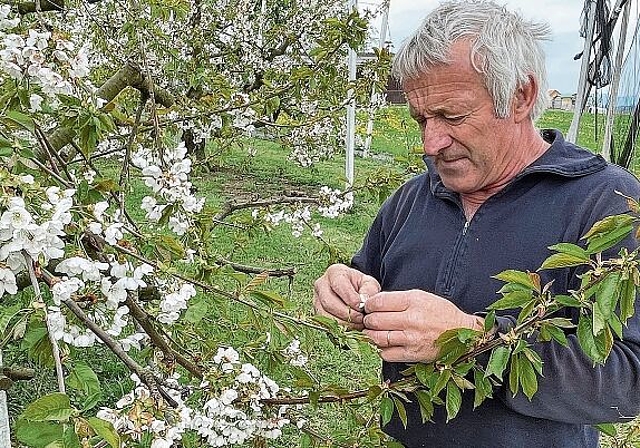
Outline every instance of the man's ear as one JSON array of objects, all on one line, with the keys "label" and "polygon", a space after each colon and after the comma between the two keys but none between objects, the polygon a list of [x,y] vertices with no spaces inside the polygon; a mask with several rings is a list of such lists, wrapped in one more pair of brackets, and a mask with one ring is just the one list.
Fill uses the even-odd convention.
[{"label": "man's ear", "polygon": [[513,105],[512,116],[515,121],[518,122],[529,119],[533,110],[537,99],[539,88],[537,81],[532,75],[528,75],[528,82],[519,86],[516,90]]}]

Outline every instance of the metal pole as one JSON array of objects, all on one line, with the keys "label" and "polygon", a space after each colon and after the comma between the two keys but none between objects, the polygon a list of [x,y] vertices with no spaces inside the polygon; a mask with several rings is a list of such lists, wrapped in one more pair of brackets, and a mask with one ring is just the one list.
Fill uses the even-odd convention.
[{"label": "metal pole", "polygon": [[[11,447],[10,434],[10,430],[8,410],[7,403],[7,396],[5,391],[0,391],[0,447]],[[2,353],[0,349],[0,371],[2,367]]]},{"label": "metal pole", "polygon": [[[388,24],[388,20],[390,0],[383,0],[383,7],[378,47],[381,52],[384,48],[386,40],[386,33]],[[371,110],[367,125],[366,138],[363,153],[363,157],[368,157],[371,145],[375,114],[374,110]],[[370,103],[371,105],[376,101],[377,93],[373,87],[372,89]]]},{"label": "metal pole", "polygon": [[619,87],[622,66],[628,26],[631,1],[627,1],[624,8],[617,51],[613,71],[613,76],[609,92],[609,97],[605,131],[602,150],[602,155],[607,161],[611,161],[611,149],[613,134],[614,115]]},{"label": "metal pole", "polygon": [[[355,127],[356,119],[355,114],[356,108],[355,93],[353,89],[349,89],[348,93],[347,118],[346,149],[346,165],[345,167],[347,183],[347,188],[352,188],[354,181],[354,160],[355,138]],[[356,81],[356,70],[357,54],[355,49],[349,47],[348,58],[348,66],[349,72],[348,79],[350,83]],[[350,12],[357,8],[357,0],[348,0],[348,7]]]},{"label": "metal pole", "polygon": [[586,98],[588,97],[587,89],[591,90],[588,86],[587,75],[595,26],[596,0],[585,0],[585,3],[591,3],[589,11],[584,48],[582,55],[582,61],[579,79],[573,118],[566,138],[568,142],[576,143],[581,118]]}]

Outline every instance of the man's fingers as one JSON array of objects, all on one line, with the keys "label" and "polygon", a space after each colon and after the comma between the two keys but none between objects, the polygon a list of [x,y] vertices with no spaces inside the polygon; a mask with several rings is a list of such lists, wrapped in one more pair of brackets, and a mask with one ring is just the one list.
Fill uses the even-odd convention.
[{"label": "man's fingers", "polygon": [[334,315],[327,312],[323,310],[316,308],[316,314],[322,316],[330,318],[336,321],[340,325],[355,330],[362,330],[364,327],[361,322],[362,314],[359,319],[355,314],[360,314],[353,311],[352,312],[354,316],[351,319],[351,321],[338,318]]},{"label": "man's fingers", "polygon": [[337,295],[330,290],[325,290],[323,291],[318,291],[314,299],[314,308],[317,314],[335,318],[336,319],[345,324],[354,324],[362,328],[362,324],[363,314],[360,312],[353,309],[347,304]]},{"label": "man's fingers", "polygon": [[358,288],[358,292],[361,294],[365,294],[369,296],[369,297],[374,295],[380,292],[381,288],[378,282],[375,278],[368,275],[363,275],[360,281]]},{"label": "man's fingers", "polygon": [[399,291],[397,292],[381,292],[372,296],[367,300],[365,308],[365,313],[386,312],[397,312],[406,311],[410,304],[410,291]]},{"label": "man's fingers", "polygon": [[386,349],[392,347],[405,347],[407,340],[405,333],[399,330],[374,330],[366,329],[362,331],[379,349]]},{"label": "man's fingers", "polygon": [[[407,328],[408,315],[404,312],[375,312],[373,313],[367,313],[363,319],[363,323],[366,328],[370,330],[379,330],[377,331],[388,330],[401,331]],[[368,308],[367,304],[364,308]]]}]

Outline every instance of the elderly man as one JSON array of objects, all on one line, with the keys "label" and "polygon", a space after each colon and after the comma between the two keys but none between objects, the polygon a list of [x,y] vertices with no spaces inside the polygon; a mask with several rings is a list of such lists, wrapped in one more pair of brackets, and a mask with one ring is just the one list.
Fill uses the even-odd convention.
[{"label": "elderly man", "polygon": [[[315,311],[363,331],[380,348],[385,379],[398,380],[407,362],[433,361],[439,352],[434,342],[446,329],[484,327],[479,313],[496,300],[501,283],[490,277],[506,269],[536,270],[550,253],[546,247],[559,242],[577,242],[595,222],[608,215],[627,212],[626,201],[615,191],[640,198],[640,187],[633,175],[566,141],[558,131],[536,129],[534,121],[545,108],[545,69],[541,41],[548,36],[547,26],[527,21],[493,3],[464,1],[441,4],[396,54],[393,73],[402,81],[412,115],[421,128],[427,171],[404,184],[382,207],[351,267],[333,264],[315,284]],[[640,319],[635,315],[624,332],[624,340],[616,340],[606,365],[594,367],[578,346],[576,336],[569,333],[567,348],[553,342],[533,345],[545,363],[539,389],[530,402],[521,392],[514,397],[504,386],[474,411],[472,394],[465,394],[459,416],[447,424],[444,410],[437,410],[432,422],[422,423],[417,403],[407,403],[409,421],[406,430],[396,415],[384,430],[408,447],[597,447],[598,434],[591,424],[626,420],[640,411]],[[543,282],[553,281],[554,294],[580,288],[575,270],[543,272]],[[506,312],[497,318],[497,331],[506,332],[516,318]],[[360,294],[370,296],[363,311],[360,307]],[[567,311],[566,316],[576,320],[578,316]],[[604,255],[616,255],[618,248]]]}]

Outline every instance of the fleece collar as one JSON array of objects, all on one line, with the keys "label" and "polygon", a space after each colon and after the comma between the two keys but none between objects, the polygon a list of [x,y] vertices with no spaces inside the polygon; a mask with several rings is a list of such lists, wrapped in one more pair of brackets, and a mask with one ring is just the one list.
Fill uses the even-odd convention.
[{"label": "fleece collar", "polygon": [[[588,175],[600,171],[606,167],[607,163],[600,155],[596,155],[580,147],[566,141],[560,131],[553,129],[545,129],[541,131],[544,140],[552,144],[546,152],[514,178],[512,182],[516,181],[532,173],[548,173],[570,178]],[[434,193],[447,195],[456,193],[450,191],[444,186],[432,160],[426,156],[422,156],[427,168],[427,175],[430,181],[431,189]]]}]

